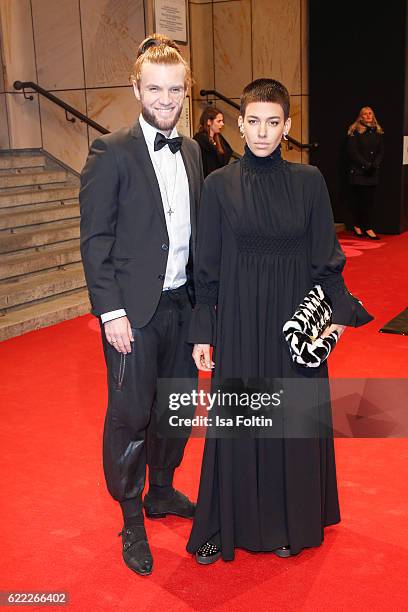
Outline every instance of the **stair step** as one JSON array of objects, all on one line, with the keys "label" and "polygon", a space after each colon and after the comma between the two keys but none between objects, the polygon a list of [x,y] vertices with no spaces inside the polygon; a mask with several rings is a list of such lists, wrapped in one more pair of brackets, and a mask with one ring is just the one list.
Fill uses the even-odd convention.
[{"label": "stair step", "polygon": [[5,229],[21,227],[30,225],[46,223],[62,219],[68,219],[79,218],[80,214],[79,206],[78,202],[67,204],[59,202],[46,205],[39,204],[27,210],[27,207],[9,210],[11,209],[0,210],[0,229]]},{"label": "stair step", "polygon": [[0,283],[0,309],[8,309],[23,304],[76,289],[85,287],[85,281],[82,264],[76,263],[55,271],[38,273],[30,275],[21,279],[17,279],[10,281],[4,281]]},{"label": "stair step", "polygon": [[23,175],[28,175],[49,172],[54,170],[50,168],[40,167],[18,167],[16,168],[8,168],[4,169],[0,168],[0,177],[10,176]]},{"label": "stair step", "polygon": [[65,170],[44,170],[44,171],[25,173],[20,173],[0,174],[0,188],[26,186],[43,185],[51,183],[58,183],[65,182],[67,178],[67,174]]},{"label": "stair step", "polygon": [[38,187],[35,189],[0,191],[0,209],[31,204],[69,200],[71,199],[78,198],[79,186],[70,184],[53,188],[39,189]]},{"label": "stair step", "polygon": [[24,275],[43,270],[81,261],[79,240],[75,239],[67,242],[47,245],[31,249],[27,249],[22,252],[11,253],[2,255],[0,259],[0,280]]},{"label": "stair step", "polygon": [[0,254],[6,253],[43,245],[61,242],[75,238],[79,238],[80,228],[78,220],[66,220],[47,223],[45,226],[32,226],[28,229],[17,229],[14,233],[0,232]]},{"label": "stair step", "polygon": [[0,317],[0,341],[15,337],[27,332],[35,330],[86,314],[90,312],[90,308],[87,290],[81,289],[65,294],[46,299],[40,303],[31,304],[12,311]]},{"label": "stair step", "polygon": [[4,155],[4,154],[0,156],[0,169],[5,170],[3,169],[25,168],[44,167],[46,162],[44,155]]}]

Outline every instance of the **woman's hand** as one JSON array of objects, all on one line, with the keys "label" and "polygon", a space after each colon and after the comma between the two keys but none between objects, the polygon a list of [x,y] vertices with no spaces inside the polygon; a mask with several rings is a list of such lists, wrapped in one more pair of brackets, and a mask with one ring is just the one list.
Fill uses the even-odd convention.
[{"label": "woman's hand", "polygon": [[321,336],[322,338],[326,337],[334,331],[337,331],[340,337],[346,328],[346,326],[335,324],[331,324],[330,326],[325,329]]},{"label": "woman's hand", "polygon": [[215,365],[210,356],[210,348],[211,348],[209,344],[195,344],[192,354],[195,363],[198,370],[205,371],[212,371]]}]

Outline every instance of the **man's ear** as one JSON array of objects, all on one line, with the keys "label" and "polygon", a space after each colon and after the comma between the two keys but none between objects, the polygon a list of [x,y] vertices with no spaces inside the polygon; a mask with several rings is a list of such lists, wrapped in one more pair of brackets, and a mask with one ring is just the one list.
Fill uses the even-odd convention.
[{"label": "man's ear", "polygon": [[242,126],[244,121],[242,116],[240,115],[239,114],[238,120],[238,124],[239,128]]},{"label": "man's ear", "polygon": [[133,86],[134,94],[138,101],[139,99],[139,102],[141,98],[139,89],[136,81],[134,81],[132,82]]},{"label": "man's ear", "polygon": [[289,117],[285,122],[285,130],[287,134],[290,131],[291,127],[291,118]]}]

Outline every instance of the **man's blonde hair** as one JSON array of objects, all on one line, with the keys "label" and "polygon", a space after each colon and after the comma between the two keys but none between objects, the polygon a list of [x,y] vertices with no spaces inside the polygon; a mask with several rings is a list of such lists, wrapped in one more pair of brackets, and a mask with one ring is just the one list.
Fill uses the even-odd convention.
[{"label": "man's blonde hair", "polygon": [[139,88],[142,67],[145,62],[156,64],[174,65],[181,64],[184,66],[186,71],[184,84],[186,89],[191,86],[192,79],[190,67],[186,61],[182,56],[179,48],[175,42],[163,35],[155,33],[151,36],[147,37],[140,45],[137,53],[137,57],[129,80],[135,81]]}]

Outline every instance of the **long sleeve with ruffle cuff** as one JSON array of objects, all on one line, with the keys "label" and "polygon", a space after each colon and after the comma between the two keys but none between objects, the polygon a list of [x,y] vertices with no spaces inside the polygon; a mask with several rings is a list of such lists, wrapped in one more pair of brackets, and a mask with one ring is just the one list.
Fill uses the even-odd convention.
[{"label": "long sleeve with ruffle cuff", "polygon": [[214,346],[216,342],[217,317],[216,306],[218,302],[218,295],[222,242],[221,219],[221,210],[214,187],[215,173],[208,176],[204,183],[199,213],[197,252],[195,266],[195,289],[196,305],[192,313],[188,336],[188,342],[195,344],[209,344]]},{"label": "long sleeve with ruffle cuff", "polygon": [[217,322],[216,307],[218,292],[218,282],[204,285],[199,284],[196,288],[196,298],[197,302],[192,313],[188,336],[188,342],[195,344],[209,344],[214,346],[216,343],[216,332]]},{"label": "long sleeve with ruffle cuff", "polygon": [[209,344],[213,346],[216,344],[216,311],[215,306],[207,304],[196,304],[196,305],[192,313],[188,336],[188,342],[194,344]]},{"label": "long sleeve with ruffle cuff", "polygon": [[336,276],[319,282],[325,294],[329,298],[332,308],[332,323],[345,326],[358,327],[368,323],[373,320],[373,316],[368,313],[361,301],[350,293],[347,288],[341,275]]}]

